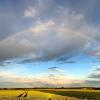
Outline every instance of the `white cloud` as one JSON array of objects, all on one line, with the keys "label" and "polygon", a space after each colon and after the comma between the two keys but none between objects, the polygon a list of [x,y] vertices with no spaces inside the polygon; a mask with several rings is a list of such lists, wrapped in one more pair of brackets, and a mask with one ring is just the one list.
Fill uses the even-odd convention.
[{"label": "white cloud", "polygon": [[24,17],[26,17],[30,18],[35,17],[36,13],[36,9],[33,7],[28,7],[24,12]]},{"label": "white cloud", "polygon": [[[50,20],[44,23],[40,23],[42,22],[38,23],[35,27],[30,28],[29,32],[30,31],[32,31],[34,35],[35,33],[38,35],[39,35],[44,32],[48,31],[48,30],[52,29],[55,24],[52,20]],[[40,33],[38,34],[36,33]]]},{"label": "white cloud", "polygon": [[[22,88],[21,84],[23,84],[23,87],[26,83],[27,84],[26,88],[28,86],[32,87],[36,87],[45,86],[49,84],[50,88],[52,86],[60,86],[58,87],[63,86],[68,86],[76,84],[81,84],[85,82],[82,80],[70,78],[70,77],[62,75],[55,75],[51,77],[50,76],[50,75],[46,73],[44,74],[29,76],[21,76],[16,74],[12,72],[7,72],[8,71],[4,72],[1,72],[0,75],[0,83],[3,82],[4,82],[8,83],[7,86],[8,87],[13,87],[10,85],[12,85],[16,87],[21,86]],[[8,84],[10,83],[12,83],[12,84]]]}]

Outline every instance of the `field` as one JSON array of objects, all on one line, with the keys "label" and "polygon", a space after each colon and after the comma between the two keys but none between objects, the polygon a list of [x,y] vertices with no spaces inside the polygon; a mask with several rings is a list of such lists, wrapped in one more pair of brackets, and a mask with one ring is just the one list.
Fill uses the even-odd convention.
[{"label": "field", "polygon": [[86,99],[91,100],[100,100],[100,90],[93,90],[79,89],[46,89],[48,90],[44,89],[46,90],[41,90],[39,91],[46,92],[60,95],[65,96],[73,97],[81,99],[85,99],[88,100]]},{"label": "field", "polygon": [[32,90],[26,89],[28,90],[0,90],[0,100],[100,100],[100,90],[92,90],[76,89],[30,89]]},{"label": "field", "polygon": [[55,94],[50,93],[40,92],[40,90],[0,90],[0,100],[78,100],[75,98],[70,97],[62,96]]}]

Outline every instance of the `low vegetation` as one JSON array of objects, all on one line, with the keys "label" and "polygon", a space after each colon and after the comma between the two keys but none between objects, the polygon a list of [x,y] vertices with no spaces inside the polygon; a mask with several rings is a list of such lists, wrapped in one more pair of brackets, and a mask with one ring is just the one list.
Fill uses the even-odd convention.
[{"label": "low vegetation", "polygon": [[43,90],[45,89],[41,90],[43,89],[39,90],[43,92],[51,93],[59,95],[66,96],[73,97],[81,99],[85,99],[88,100],[86,99],[91,100],[100,100],[100,90],[92,90],[78,89],[47,89]]}]

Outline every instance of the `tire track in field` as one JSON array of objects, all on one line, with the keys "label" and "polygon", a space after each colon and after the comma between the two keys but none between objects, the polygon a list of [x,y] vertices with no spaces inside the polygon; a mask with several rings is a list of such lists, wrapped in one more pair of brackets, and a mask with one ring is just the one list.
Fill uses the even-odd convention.
[{"label": "tire track in field", "polygon": [[27,92],[24,92],[22,93],[16,97],[20,97],[26,93]]},{"label": "tire track in field", "polygon": [[18,97],[27,97],[28,93],[28,91],[26,91],[17,96]]},{"label": "tire track in field", "polygon": [[28,93],[28,90],[25,95],[22,97],[27,97]]}]

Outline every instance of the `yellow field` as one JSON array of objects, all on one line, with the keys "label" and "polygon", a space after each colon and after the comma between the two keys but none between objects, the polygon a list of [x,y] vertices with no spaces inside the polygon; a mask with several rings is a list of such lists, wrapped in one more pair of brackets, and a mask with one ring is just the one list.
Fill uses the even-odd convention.
[{"label": "yellow field", "polygon": [[21,90],[0,90],[0,96],[17,96],[23,92],[25,91]]},{"label": "yellow field", "polygon": [[[0,96],[12,96],[16,97],[21,94],[25,92],[25,90],[0,90]],[[50,93],[45,93],[33,90],[28,90],[28,94],[27,97],[35,96],[38,97],[51,97],[55,95]],[[26,91],[27,91],[27,90],[26,89]]]},{"label": "yellow field", "polygon": [[[0,100],[19,100],[19,98],[22,98],[20,100],[50,100],[48,99],[53,100],[66,100],[67,97],[67,100],[74,100],[78,100],[76,99],[71,97],[72,98],[70,99],[70,97],[58,95],[56,94],[51,93],[41,92],[38,90],[0,90]],[[2,97],[6,97],[6,99],[2,99]],[[9,97],[13,97],[13,99],[9,99]],[[35,99],[29,99],[33,97]]]},{"label": "yellow field", "polygon": [[[30,90],[26,89],[28,90],[0,90],[0,100],[79,100],[81,100],[77,98],[85,99],[83,98],[85,98],[94,100],[100,100],[100,90],[95,90],[79,89],[39,89],[35,90],[37,89]],[[9,97],[12,97],[12,99],[9,99]],[[6,97],[4,98],[2,99],[2,97]]]}]

